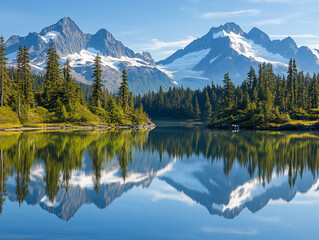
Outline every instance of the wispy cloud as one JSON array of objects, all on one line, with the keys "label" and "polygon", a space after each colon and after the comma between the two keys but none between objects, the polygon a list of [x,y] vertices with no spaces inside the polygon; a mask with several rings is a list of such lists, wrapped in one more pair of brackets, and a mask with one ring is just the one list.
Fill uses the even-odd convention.
[{"label": "wispy cloud", "polygon": [[227,234],[244,235],[254,235],[258,234],[258,231],[255,229],[241,229],[237,228],[219,227],[210,227],[204,226],[203,228],[202,226],[202,231],[208,233],[220,233]]},{"label": "wispy cloud", "polygon": [[221,18],[239,17],[242,16],[254,16],[259,14],[260,12],[260,10],[256,9],[249,9],[247,10],[227,11],[223,12],[208,12],[201,14],[201,18],[204,19]]},{"label": "wispy cloud", "polygon": [[254,23],[256,25],[279,25],[284,23],[288,21],[289,20],[295,19],[299,16],[301,16],[305,14],[305,13],[300,12],[298,13],[294,13],[288,14],[284,16],[277,17],[261,20]]},{"label": "wispy cloud", "polygon": [[195,40],[195,37],[191,36],[189,36],[185,38],[180,40],[174,41],[166,41],[160,40],[156,38],[148,40],[143,43],[132,45],[130,47],[138,52],[147,51],[149,51],[156,60],[160,60],[167,57],[177,51],[177,50],[185,47],[194,40]]},{"label": "wispy cloud", "polygon": [[285,19],[281,18],[275,18],[271,19],[268,19],[255,22],[256,25],[278,25],[284,23]]},{"label": "wispy cloud", "polygon": [[170,48],[182,48],[184,47],[194,40],[195,38],[191,36],[190,36],[185,39],[180,40],[176,41],[162,41],[158,39],[151,39],[150,42],[145,45],[145,50],[158,50]]}]

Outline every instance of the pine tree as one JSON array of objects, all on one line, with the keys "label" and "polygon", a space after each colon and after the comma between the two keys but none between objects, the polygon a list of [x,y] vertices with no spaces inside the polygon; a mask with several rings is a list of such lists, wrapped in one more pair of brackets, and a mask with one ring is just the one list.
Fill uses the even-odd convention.
[{"label": "pine tree", "polygon": [[126,69],[123,69],[122,74],[122,81],[121,83],[118,91],[119,103],[123,110],[125,114],[126,112],[127,114],[129,106],[128,101],[129,94],[128,79],[127,74],[125,70]]},{"label": "pine tree", "polygon": [[212,108],[209,97],[208,92],[206,89],[205,94],[205,98],[204,113],[204,119],[209,120],[212,116]]},{"label": "pine tree", "polygon": [[70,63],[70,62],[67,58],[67,60],[63,66],[63,79],[64,77],[63,86],[63,103],[66,107],[68,112],[74,112],[77,104],[78,103],[82,104],[81,103],[81,99],[83,98],[83,94],[77,83],[74,80],[71,75],[72,66],[71,68]]},{"label": "pine tree", "polygon": [[247,110],[249,109],[251,101],[250,100],[249,94],[247,90],[244,95],[242,106],[242,109]]},{"label": "pine tree", "polygon": [[195,103],[194,107],[195,119],[199,119],[201,115],[201,111],[200,110],[198,100],[196,95],[195,97]]},{"label": "pine tree", "polygon": [[25,43],[23,50],[23,71],[24,89],[24,93],[25,103],[28,107],[32,107],[34,104],[34,95],[32,87],[33,83],[33,80],[31,76],[31,71],[30,58],[27,46]]},{"label": "pine tree", "polygon": [[133,113],[134,109],[134,101],[133,94],[134,93],[130,92],[129,97],[129,105],[130,111],[132,111]]},{"label": "pine tree", "polygon": [[233,107],[234,106],[235,96],[235,92],[234,94],[235,88],[235,87],[230,78],[228,73],[227,72],[224,76],[223,85],[224,83],[223,98],[223,106],[225,109],[229,109]]},{"label": "pine tree", "polygon": [[57,99],[61,97],[62,93],[62,87],[61,74],[59,61],[60,59],[57,53],[53,43],[52,42],[49,46],[47,53],[47,64],[45,68],[46,72],[44,82],[44,90],[43,95],[44,105],[49,109],[53,109],[57,107]]},{"label": "pine tree", "polygon": [[94,60],[94,71],[92,77],[93,77],[92,92],[91,106],[94,107],[100,107],[103,101],[102,87],[104,86],[102,83],[102,79],[101,58],[98,53]]},{"label": "pine tree", "polygon": [[4,106],[8,99],[7,99],[8,94],[6,90],[7,74],[6,61],[8,60],[5,53],[6,49],[4,46],[5,44],[3,36],[1,36],[0,39],[0,71],[1,89],[0,87],[1,95],[1,107]]},{"label": "pine tree", "polygon": [[115,100],[113,96],[110,96],[107,103],[107,111],[109,116],[110,122],[111,123],[116,123],[118,119],[118,111],[117,106]]},{"label": "pine tree", "polygon": [[292,110],[294,108],[295,98],[295,93],[294,76],[294,66],[293,61],[294,60],[290,59],[288,68],[287,83],[287,90],[286,88],[287,94],[286,92],[287,98],[287,104],[288,110]]},{"label": "pine tree", "polygon": [[19,50],[17,54],[17,75],[15,79],[15,90],[16,88],[15,95],[16,107],[18,111],[18,115],[20,119],[21,117],[21,109],[25,113],[23,117],[28,117],[27,114],[29,108],[33,106],[34,106],[34,95],[32,87],[33,81],[31,74],[30,58],[29,56],[28,49],[25,44],[23,49],[21,45],[20,44]]}]

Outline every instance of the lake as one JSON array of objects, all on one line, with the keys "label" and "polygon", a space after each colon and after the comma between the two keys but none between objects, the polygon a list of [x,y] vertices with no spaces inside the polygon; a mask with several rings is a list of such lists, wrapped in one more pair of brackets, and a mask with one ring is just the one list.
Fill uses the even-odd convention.
[{"label": "lake", "polygon": [[318,179],[319,159],[319,133],[289,132],[216,131],[198,127],[191,127],[186,124],[168,124],[160,123],[155,130],[69,131],[18,132],[14,133],[0,132],[0,239],[318,239],[319,231],[317,224],[319,217],[319,183]]}]

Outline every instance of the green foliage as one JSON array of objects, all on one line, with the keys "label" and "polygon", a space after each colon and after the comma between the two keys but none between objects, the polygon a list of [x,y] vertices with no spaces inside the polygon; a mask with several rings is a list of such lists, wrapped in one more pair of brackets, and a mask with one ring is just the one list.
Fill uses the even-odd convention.
[{"label": "green foliage", "polygon": [[21,124],[19,119],[17,113],[13,112],[10,107],[0,107],[0,127],[7,127],[20,126]]},{"label": "green foliage", "polygon": [[[20,46],[17,58],[17,70],[11,69],[7,73],[4,43],[4,39],[0,38],[0,74],[1,84],[4,90],[0,93],[3,98],[3,104],[10,106],[10,112],[4,110],[2,117],[4,123],[13,124],[24,124],[28,125],[44,123],[60,123],[91,124],[96,125],[101,124],[122,125],[126,125],[138,123],[148,123],[149,119],[143,111],[135,109],[134,104],[134,98],[128,87],[128,80],[125,70],[123,70],[123,81],[119,89],[118,102],[116,102],[115,95],[110,95],[107,89],[103,89],[101,63],[101,57],[97,55],[94,62],[94,66],[92,92],[88,86],[76,83],[72,76],[72,68],[68,59],[60,70],[59,57],[53,44],[50,44],[47,54],[46,72],[44,76],[38,76],[31,74],[31,70],[28,50],[26,46]],[[8,116],[12,116],[12,110],[18,114],[19,122],[14,116],[12,122]],[[90,97],[90,111],[85,104]]]},{"label": "green foliage", "polygon": [[62,80],[59,61],[59,57],[57,53],[53,43],[51,43],[47,52],[47,64],[45,68],[46,71],[44,85],[43,98],[43,102],[45,107],[51,110],[57,107],[57,100],[62,94]]},{"label": "green foliage", "polygon": [[209,120],[213,115],[211,125],[232,124],[238,124],[247,127],[265,126],[270,123],[287,123],[294,120],[319,120],[319,113],[314,110],[319,108],[319,75],[314,74],[311,78],[309,75],[297,70],[296,62],[292,59],[289,63],[287,79],[283,76],[275,75],[271,64],[262,63],[258,67],[258,75],[252,66],[246,78],[240,86],[235,87],[228,74],[225,74],[222,86],[217,85],[207,86],[200,90],[193,91],[188,88],[170,88],[168,92],[159,91],[158,93],[150,92],[142,96],[135,97],[135,105],[137,106],[142,103],[144,108],[152,118],[160,118],[201,119]]},{"label": "green foliage", "polygon": [[126,69],[123,69],[122,74],[122,81],[119,88],[118,93],[118,100],[119,104],[122,108],[125,114],[126,113],[127,113],[129,109],[129,94],[130,96],[128,85],[128,79],[127,74],[125,70]]},{"label": "green foliage", "polygon": [[94,65],[93,69],[94,69],[92,77],[93,77],[92,92],[91,103],[91,107],[97,107],[99,108],[103,101],[102,86],[103,88],[102,79],[101,61],[101,57],[97,54],[97,55],[94,60]]}]

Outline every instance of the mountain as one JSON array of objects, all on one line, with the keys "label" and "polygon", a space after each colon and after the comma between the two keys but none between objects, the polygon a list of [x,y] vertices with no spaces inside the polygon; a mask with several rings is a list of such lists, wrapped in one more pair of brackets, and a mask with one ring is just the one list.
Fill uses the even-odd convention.
[{"label": "mountain", "polygon": [[[169,170],[170,158],[166,155],[164,161],[150,161],[148,160],[158,158],[158,154],[150,154],[137,151],[134,154],[134,159],[136,156],[136,161],[133,161],[127,168],[127,173],[125,181],[121,175],[121,168],[118,162],[115,158],[108,163],[103,165],[98,185],[99,190],[97,194],[94,188],[95,184],[95,179],[93,175],[90,153],[86,152],[81,169],[73,170],[69,183],[68,190],[60,186],[53,204],[49,199],[46,190],[47,187],[44,181],[45,177],[45,165],[41,163],[34,164],[30,171],[30,181],[28,185],[28,194],[25,200],[27,204],[34,205],[38,205],[43,209],[54,214],[60,218],[67,221],[71,219],[82,206],[86,204],[93,204],[101,209],[108,207],[111,203],[121,196],[135,187],[139,187],[148,188],[158,173],[162,173]],[[16,175],[9,178],[7,184],[8,196],[11,201],[18,201],[16,189],[17,188],[16,179]],[[61,178],[59,181],[63,181]]]},{"label": "mountain", "polygon": [[46,52],[50,43],[54,42],[57,52],[61,58],[62,63],[69,59],[73,68],[73,76],[77,81],[89,84],[92,82],[92,66],[94,58],[98,52],[102,58],[103,81],[106,87],[111,91],[115,91],[118,87],[121,80],[121,71],[124,67],[128,73],[129,81],[129,87],[135,94],[140,93],[145,93],[151,90],[157,90],[161,87],[167,90],[173,83],[169,76],[156,65],[154,60],[148,52],[136,53],[132,50],[126,47],[109,32],[103,28],[93,35],[84,33],[71,18],[65,17],[55,24],[45,28],[39,33],[33,32],[24,37],[14,35],[7,40],[5,44],[9,60],[9,66],[14,66],[18,49],[20,45],[26,44],[29,49],[31,64],[33,72],[40,73],[44,72],[46,56]]},{"label": "mountain", "polygon": [[174,81],[181,85],[188,86],[195,89],[200,88],[208,84],[213,80],[215,84],[222,84],[224,74],[228,72],[234,83],[238,85],[247,77],[247,73],[251,66],[257,68],[259,64],[264,62],[273,64],[275,72],[279,74],[283,74],[287,72],[287,65],[290,58],[296,59],[298,68],[310,73],[319,72],[319,50],[309,48],[304,46],[298,47],[294,40],[290,37],[280,40],[271,40],[269,36],[258,28],[253,28],[246,34],[239,26],[234,23],[227,23],[216,28],[214,27],[204,36],[195,40],[183,49],[179,50],[164,60],[158,62],[157,64],[167,71],[171,72]]},{"label": "mountain", "polygon": [[224,171],[225,167],[222,161],[212,163],[206,160],[199,161],[199,158],[190,158],[183,162],[175,162],[170,171],[166,171],[159,178],[175,188],[176,190],[185,194],[195,202],[200,204],[206,208],[210,214],[221,216],[228,219],[232,219],[236,217],[246,208],[253,212],[257,212],[267,205],[271,201],[275,201],[281,199],[287,202],[291,202],[297,193],[309,193],[318,191],[319,186],[319,182],[318,178],[314,178],[311,172],[306,171],[301,180],[300,176],[297,177],[294,186],[289,186],[289,181],[288,170],[283,174],[273,173],[270,181],[263,182],[256,172],[255,176],[250,176],[246,168],[236,163],[232,170],[226,175]]}]

